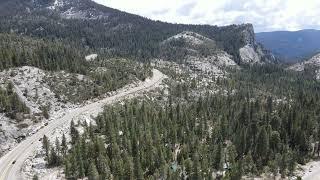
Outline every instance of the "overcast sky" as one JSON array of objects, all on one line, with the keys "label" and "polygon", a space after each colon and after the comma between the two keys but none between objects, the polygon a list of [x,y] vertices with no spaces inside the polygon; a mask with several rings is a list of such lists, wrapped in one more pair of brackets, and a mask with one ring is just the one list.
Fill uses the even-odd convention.
[{"label": "overcast sky", "polygon": [[158,20],[175,23],[199,24],[222,25],[245,23],[253,23],[256,32],[266,31],[285,30],[316,29],[320,29],[320,0],[93,0],[101,4],[128,12],[136,14],[156,20]]}]

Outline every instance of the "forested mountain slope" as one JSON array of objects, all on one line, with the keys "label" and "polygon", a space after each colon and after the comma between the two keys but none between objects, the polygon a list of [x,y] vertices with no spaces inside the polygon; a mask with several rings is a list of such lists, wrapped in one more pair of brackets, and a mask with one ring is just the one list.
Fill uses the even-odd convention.
[{"label": "forested mountain slope", "polygon": [[[145,179],[151,178],[160,179],[177,179],[181,178],[202,179],[216,179],[224,177],[226,179],[251,179],[261,174],[263,179],[270,179],[278,177],[294,177],[297,164],[302,164],[319,155],[319,117],[317,113],[319,109],[319,85],[312,77],[304,76],[287,71],[275,66],[262,66],[258,65],[244,71],[239,71],[227,78],[222,80],[216,79],[215,83],[225,89],[213,94],[208,90],[203,96],[193,97],[192,92],[194,88],[191,83],[181,82],[176,87],[172,86],[168,95],[158,94],[155,99],[138,99],[114,106],[109,106],[95,120],[95,125],[83,123],[84,132],[80,134],[74,122],[70,126],[71,130],[70,134],[72,147],[68,154],[60,150],[64,148],[63,143],[53,151],[53,155],[62,154],[55,159],[63,158],[64,171],[67,177],[87,177],[94,179],[99,177],[106,179],[112,178]],[[50,154],[47,162],[49,166],[55,166],[62,162],[50,161]],[[172,81],[181,81],[181,77],[177,76]],[[54,147],[53,143],[48,147]]]},{"label": "forested mountain slope", "polygon": [[85,61],[83,51],[80,49],[76,49],[72,47],[72,44],[63,44],[58,41],[47,40],[43,39],[31,38],[19,35],[0,34],[0,46],[1,50],[0,57],[0,70],[2,70],[14,67],[24,66],[26,65],[38,67],[42,69],[49,70],[66,70],[70,72],[79,73],[86,73],[89,64]]},{"label": "forested mountain slope", "polygon": [[[318,157],[320,153],[319,91],[320,86],[313,73],[306,68],[310,63],[304,63],[302,72],[287,71],[268,50],[256,42],[253,26],[249,24],[223,26],[170,24],[145,18],[103,6],[89,0],[0,0],[0,111],[1,122],[5,122],[5,127],[1,126],[0,143],[3,152],[8,151],[18,142],[16,134],[24,138],[67,114],[71,110],[111,96],[120,88],[126,92],[126,85],[135,86],[152,76],[151,69],[157,69],[168,77],[161,85],[133,100],[126,99],[115,105],[108,105],[98,117],[94,117],[88,112],[75,117],[69,127],[56,128],[54,135],[49,134],[41,139],[43,144],[27,161],[21,171],[30,179],[33,175],[43,178],[49,167],[64,171],[62,177],[73,179],[79,178],[98,179],[229,179],[254,178],[260,175],[267,179],[294,176],[296,167]],[[318,57],[309,62],[318,63]],[[10,146],[7,141],[14,142]]]},{"label": "forested mountain slope", "polygon": [[[80,47],[76,48],[72,43],[63,43],[59,40],[43,39],[38,38],[12,34],[0,34],[0,121],[0,156],[11,148],[15,143],[19,142],[21,137],[25,137],[38,129],[39,124],[48,121],[51,116],[55,115],[74,107],[94,98],[99,98],[126,85],[144,80],[152,74],[149,64],[141,64],[128,59],[116,58],[109,58],[101,54],[96,58],[89,61],[85,59],[87,55],[85,50]],[[11,89],[6,87],[10,85]]]},{"label": "forested mountain slope", "polygon": [[253,49],[253,53],[257,53],[260,61],[274,61],[273,57],[256,43],[252,25],[248,24],[221,27],[205,25],[186,25],[165,23],[157,21],[153,21],[139,16],[123,12],[100,5],[90,0],[79,0],[75,1],[67,0],[49,0],[45,1],[41,0],[34,1],[28,0],[16,0],[12,1],[6,0],[1,0],[0,23],[0,32],[14,32],[18,34],[51,39],[61,39],[67,42],[72,42],[81,47],[103,50],[111,56],[128,56],[143,60],[161,56],[162,53],[159,48],[161,42],[170,37],[185,31],[193,31],[216,41],[218,47],[231,55],[238,65],[243,62],[238,50],[248,45]]}]

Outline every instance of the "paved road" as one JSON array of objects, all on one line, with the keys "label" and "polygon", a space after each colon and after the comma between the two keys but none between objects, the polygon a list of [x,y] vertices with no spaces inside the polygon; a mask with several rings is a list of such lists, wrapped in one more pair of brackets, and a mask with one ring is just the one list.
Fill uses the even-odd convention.
[{"label": "paved road", "polygon": [[303,176],[302,179],[305,180],[319,180],[320,178],[320,169],[319,169],[315,171]]},{"label": "paved road", "polygon": [[320,161],[312,161],[314,162],[309,162],[305,167],[305,172],[303,174],[302,179],[305,180],[319,180],[320,178]]},{"label": "paved road", "polygon": [[19,144],[13,149],[0,159],[0,180],[18,180],[22,179],[20,170],[24,162],[29,156],[33,154],[37,147],[41,146],[42,143],[40,139],[45,135],[49,136],[53,133],[56,128],[63,126],[68,126],[73,118],[77,117],[83,113],[97,114],[97,113],[102,111],[105,104],[109,104],[124,98],[130,95],[140,92],[145,92],[155,87],[166,77],[161,72],[157,70],[153,70],[153,77],[147,80],[137,87],[124,91],[122,91],[115,95],[93,103],[84,106],[80,108],[74,109],[69,112],[63,117],[59,119],[53,121],[33,135],[29,137],[25,140]]}]

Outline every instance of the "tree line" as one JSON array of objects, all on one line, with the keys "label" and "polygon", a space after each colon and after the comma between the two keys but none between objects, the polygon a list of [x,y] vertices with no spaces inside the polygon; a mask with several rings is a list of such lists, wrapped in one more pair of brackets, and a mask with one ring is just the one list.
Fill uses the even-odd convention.
[{"label": "tree line", "polygon": [[6,88],[4,88],[0,87],[0,113],[2,113],[6,114],[6,116],[12,119],[15,119],[20,121],[23,120],[23,115],[25,114],[29,114],[30,110],[29,109],[25,104],[24,102],[20,101],[19,97],[18,96],[14,91],[12,83],[8,82],[10,83],[7,83]]},{"label": "tree line", "polygon": [[169,103],[163,108],[152,102],[141,102],[135,101],[113,107],[107,107],[103,113],[96,118],[96,125],[84,124],[85,130],[84,134],[79,134],[74,124],[71,124],[71,147],[63,157],[63,162],[65,169],[66,177],[73,179],[87,177],[91,179],[108,179],[112,177],[118,179],[144,179],[153,178],[176,179],[180,178],[197,179],[213,179],[212,173],[217,174],[226,170],[226,177],[232,179],[239,179],[245,175],[256,175],[266,171],[270,172],[276,175],[280,174],[284,177],[293,174],[297,163],[304,163],[319,152],[319,147],[311,145],[319,141],[319,118],[311,115],[319,110],[315,105],[312,109],[301,103],[294,105],[287,103],[276,104],[271,97],[262,98],[254,101],[239,95],[230,97],[218,96],[201,97],[195,102],[187,104]]},{"label": "tree line", "polygon": [[[61,162],[65,168],[66,178],[73,179],[88,177],[92,179],[150,179],[154,178],[173,179],[185,178],[190,179],[209,179],[222,178],[222,172],[225,172],[225,179],[240,179],[244,176],[254,176],[265,172],[275,176],[279,174],[283,177],[292,176],[298,164],[303,164],[314,158],[318,157],[320,153],[320,118],[318,114],[320,105],[320,97],[318,91],[318,83],[310,77],[299,74],[293,74],[271,66],[251,67],[251,70],[243,70],[228,79],[218,79],[216,83],[227,89],[237,89],[236,93],[227,93],[219,92],[215,94],[208,93],[196,98],[187,93],[192,89],[191,84],[184,84],[180,86],[170,86],[169,101],[152,101],[134,100],[113,106],[107,106],[104,111],[95,120],[95,125],[83,123],[84,133],[80,135],[73,121],[71,125],[70,142],[71,146],[63,157]],[[272,80],[277,87],[272,88]],[[282,81],[277,81],[278,77]]]}]

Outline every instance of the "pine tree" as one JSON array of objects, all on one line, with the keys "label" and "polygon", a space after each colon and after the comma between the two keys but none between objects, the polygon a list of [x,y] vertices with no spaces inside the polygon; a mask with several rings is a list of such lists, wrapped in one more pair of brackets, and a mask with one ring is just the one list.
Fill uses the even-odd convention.
[{"label": "pine tree", "polygon": [[84,165],[83,160],[78,158],[78,176],[79,178],[83,178],[85,175],[85,169]]},{"label": "pine tree", "polygon": [[129,156],[126,152],[124,155],[124,163],[125,161],[124,166],[125,175],[126,179],[128,179],[133,180],[134,178],[134,166],[133,159],[130,157]]},{"label": "pine tree", "polygon": [[110,169],[108,160],[107,160],[101,153],[97,159],[97,169],[100,175],[100,178],[103,179],[111,179],[111,171]]},{"label": "pine tree", "polygon": [[88,173],[88,179],[91,180],[99,180],[99,174],[97,170],[96,166],[92,160],[89,166]]},{"label": "pine tree", "polygon": [[64,171],[66,178],[72,178],[73,177],[71,173],[71,167],[72,165],[68,159],[65,159],[64,162]]},{"label": "pine tree", "polygon": [[193,179],[202,179],[201,172],[200,158],[198,152],[196,152],[193,156],[193,168],[192,173],[193,171],[192,178]]},{"label": "pine tree", "polygon": [[135,162],[135,169],[134,167],[135,171],[135,179],[141,180],[144,179],[144,173],[140,162],[140,158],[136,157]]},{"label": "pine tree", "polygon": [[34,175],[32,179],[33,180],[38,180],[39,179],[37,175]]},{"label": "pine tree", "polygon": [[67,152],[68,147],[67,146],[67,141],[64,133],[62,137],[61,148],[60,147],[61,151],[61,152],[63,156],[65,156]]},{"label": "pine tree", "polygon": [[280,135],[277,131],[273,131],[271,134],[270,141],[270,147],[274,152],[278,152],[278,151],[280,147],[281,142]]},{"label": "pine tree", "polygon": [[49,160],[49,161],[48,165],[54,167],[60,165],[60,159],[58,155],[57,154],[57,153],[53,147],[51,147],[50,155]]},{"label": "pine tree", "polygon": [[14,85],[11,83],[13,82],[9,82],[7,85],[6,91],[8,95],[11,95],[15,92],[13,91]]},{"label": "pine tree", "polygon": [[259,159],[264,160],[268,158],[269,146],[269,139],[265,127],[262,127],[260,130],[256,143],[256,148],[255,153],[257,158],[261,158]]},{"label": "pine tree", "polygon": [[55,142],[56,152],[58,156],[60,156],[61,148],[60,142],[58,138],[56,138]]},{"label": "pine tree", "polygon": [[216,147],[214,153],[214,159],[213,166],[215,170],[220,170],[222,165],[222,146],[220,142]]},{"label": "pine tree", "polygon": [[77,143],[75,142],[79,140],[79,133],[76,128],[75,125],[74,121],[72,119],[70,127],[70,133],[72,145],[73,144]]},{"label": "pine tree", "polygon": [[49,114],[49,107],[47,106],[43,106],[40,108],[42,111],[42,113],[44,118],[49,119],[50,115]]},{"label": "pine tree", "polygon": [[50,147],[50,143],[47,137],[47,136],[44,135],[42,139],[42,144],[43,148],[45,151],[46,159],[48,164],[49,164],[50,158],[50,153],[49,155]]}]

